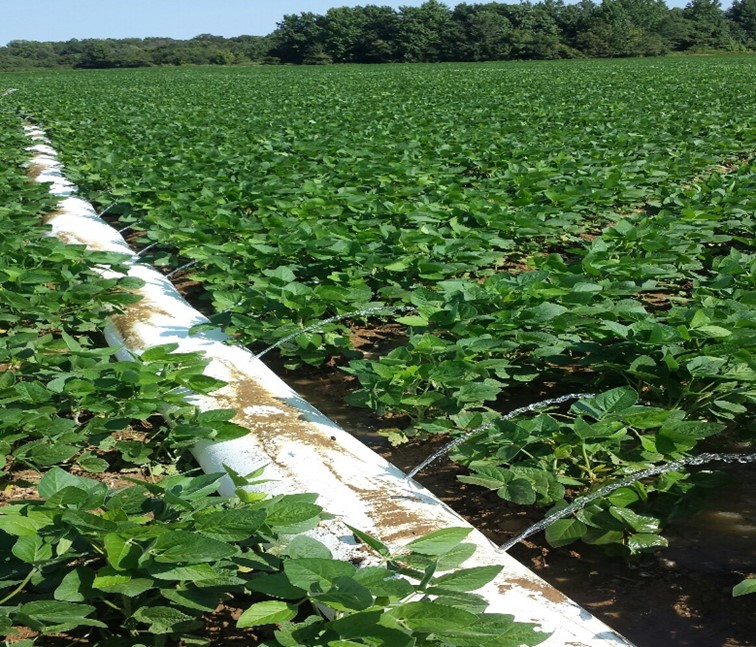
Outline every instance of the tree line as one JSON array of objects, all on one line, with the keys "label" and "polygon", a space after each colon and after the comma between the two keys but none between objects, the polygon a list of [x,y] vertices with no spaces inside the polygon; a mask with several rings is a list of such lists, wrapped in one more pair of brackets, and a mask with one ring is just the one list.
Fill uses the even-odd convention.
[{"label": "tree line", "polygon": [[670,8],[661,0],[581,0],[576,4],[566,4],[561,0],[543,0],[539,2],[458,4],[453,9],[436,0],[429,0],[417,7],[404,6],[397,10],[387,6],[370,5],[329,9],[324,15],[307,12],[285,15],[271,35],[228,38],[203,34],[187,41],[166,38],[69,40],[65,42],[12,41],[0,50],[0,70],[42,67],[110,68],[160,65],[274,63],[299,64],[476,61],[602,57],[656,56],[674,52],[756,51],[756,0],[737,0],[725,11],[718,0],[692,0],[683,8]]}]

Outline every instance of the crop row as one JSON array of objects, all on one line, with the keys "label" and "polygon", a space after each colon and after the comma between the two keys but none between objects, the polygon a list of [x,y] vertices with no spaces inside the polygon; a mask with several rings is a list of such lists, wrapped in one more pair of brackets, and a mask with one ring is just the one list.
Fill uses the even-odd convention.
[{"label": "crop row", "polygon": [[[565,411],[494,424],[457,449],[455,458],[471,467],[473,480],[516,504],[559,505],[569,496],[626,473],[730,442],[754,442],[745,422],[754,399],[754,183],[754,65],[750,58],[318,69],[150,70],[87,75],[60,74],[29,77],[13,101],[42,120],[61,150],[71,177],[144,245],[157,244],[144,255],[171,269],[193,262],[188,275],[201,283],[219,324],[259,349],[327,317],[382,303],[417,310],[396,320],[405,328],[396,348],[378,359],[362,358],[350,348],[350,327],[335,322],[297,336],[280,348],[291,364],[319,364],[335,354],[359,383],[349,402],[405,421],[392,439],[471,432],[505,412],[510,391],[559,384],[561,389],[604,392]],[[712,477],[675,472],[622,490],[586,509],[553,543],[564,544],[579,538],[630,552],[665,544],[659,533],[663,519],[689,507]]]},{"label": "crop row", "polygon": [[253,488],[262,474],[231,475],[238,488],[235,498],[215,495],[222,474],[197,475],[184,450],[201,439],[223,440],[248,432],[230,421],[234,411],[220,410],[200,413],[183,402],[181,391],[209,392],[220,383],[201,374],[206,361],[197,354],[173,354],[170,347],[156,347],[127,362],[117,360],[98,333],[106,316],[135,301],[135,279],[103,278],[92,266],[122,270],[123,257],[66,245],[46,235],[39,219],[57,206],[43,186],[30,181],[21,166],[28,160],[19,116],[4,109],[0,113],[0,150],[9,163],[0,176],[0,441],[3,456],[0,519],[0,634],[20,647],[46,643],[57,638],[94,645],[208,644],[214,639],[212,614],[237,610],[236,633],[260,645],[489,645],[493,647],[540,642],[546,636],[503,615],[484,613],[487,601],[473,592],[496,575],[500,567],[456,568],[473,553],[464,541],[469,530],[451,528],[415,540],[393,554],[379,540],[354,530],[375,552],[371,565],[360,569],[334,557],[323,544],[305,535],[325,516],[313,493],[267,497]]}]

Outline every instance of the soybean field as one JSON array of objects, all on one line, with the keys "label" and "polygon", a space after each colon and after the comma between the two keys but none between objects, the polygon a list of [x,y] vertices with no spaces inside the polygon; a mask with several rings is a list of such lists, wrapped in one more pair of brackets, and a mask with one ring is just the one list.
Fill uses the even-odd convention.
[{"label": "soybean field", "polygon": [[[19,89],[5,102],[45,128],[79,191],[130,237],[146,260],[181,279],[189,298],[210,314],[214,323],[257,352],[274,344],[289,369],[307,366],[343,371],[353,377],[349,402],[358,417],[366,407],[393,423],[386,434],[394,444],[470,436],[452,450],[452,458],[467,469],[459,480],[491,490],[509,504],[549,509],[629,473],[704,452],[752,450],[756,334],[754,228],[756,208],[756,58],[745,56],[472,64],[148,69],[3,75],[4,82]],[[674,471],[624,487],[548,527],[547,538],[555,547],[581,540],[627,556],[666,545],[662,527],[670,517],[694,508],[699,492],[714,485],[715,473]],[[501,417],[531,394],[587,394],[571,403],[506,420]],[[391,339],[383,353],[357,343],[378,327]]]}]

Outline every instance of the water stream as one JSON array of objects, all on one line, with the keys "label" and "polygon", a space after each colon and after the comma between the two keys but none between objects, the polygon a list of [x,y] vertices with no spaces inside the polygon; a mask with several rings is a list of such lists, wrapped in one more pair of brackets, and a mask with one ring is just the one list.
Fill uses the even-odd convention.
[{"label": "water stream", "polygon": [[334,316],[317,322],[280,339],[260,352],[255,355],[255,359],[259,359],[266,354],[302,334],[320,331],[327,324],[351,318],[363,316],[374,315],[378,313],[391,314],[402,312],[414,311],[416,307],[410,306],[375,306],[354,311]]},{"label": "water stream", "polygon": [[744,464],[756,462],[756,454],[730,454],[702,453],[702,454],[681,459],[635,472],[617,481],[604,485],[592,493],[579,497],[567,506],[548,515],[542,520],[532,525],[516,536],[504,543],[498,548],[505,552],[521,541],[546,528],[556,521],[583,508],[596,499],[603,497],[620,488],[631,485],[636,482],[645,478],[677,470],[688,465],[700,465],[717,461],[728,463],[739,463]]},{"label": "water stream", "polygon": [[406,477],[407,479],[412,478],[418,473],[446,454],[459,445],[473,437],[486,431],[501,421],[507,421],[524,414],[532,412],[544,407],[563,403],[570,400],[583,398],[594,397],[595,394],[589,393],[573,393],[536,402],[526,406],[515,409],[465,434],[454,439],[434,452],[411,470]]}]

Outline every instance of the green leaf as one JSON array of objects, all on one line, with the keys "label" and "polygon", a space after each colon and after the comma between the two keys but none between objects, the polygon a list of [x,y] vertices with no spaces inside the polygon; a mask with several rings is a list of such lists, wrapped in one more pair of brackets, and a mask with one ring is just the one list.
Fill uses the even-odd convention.
[{"label": "green leaf", "polygon": [[52,546],[50,543],[46,543],[41,536],[30,536],[26,535],[18,538],[12,548],[10,552],[25,563],[34,564],[38,564],[43,563],[51,559],[53,555]]},{"label": "green leaf", "polygon": [[529,323],[541,323],[549,321],[567,312],[567,308],[558,304],[545,301],[537,306],[524,310],[522,314],[523,318]]},{"label": "green leaf", "polygon": [[63,601],[49,600],[40,600],[25,603],[20,606],[15,617],[16,623],[26,625],[36,631],[47,633],[65,632],[80,626],[90,626],[102,628],[108,628],[105,624],[97,620],[86,617],[95,611],[95,607],[89,605]]},{"label": "green leaf", "polygon": [[269,596],[279,598],[290,600],[298,600],[304,598],[307,594],[307,588],[302,588],[292,585],[285,573],[277,573],[258,576],[250,579],[246,586],[252,591],[263,593]]},{"label": "green leaf", "polygon": [[103,539],[106,556],[110,565],[117,570],[127,569],[136,567],[141,551],[141,547],[115,533],[107,533]]},{"label": "green leaf", "polygon": [[717,407],[726,411],[736,414],[742,414],[747,412],[747,408],[743,405],[726,400],[715,400],[713,404]]},{"label": "green leaf", "polygon": [[332,555],[329,549],[319,541],[305,535],[300,535],[291,539],[286,548],[286,554],[292,558],[309,558],[332,559]]},{"label": "green leaf", "polygon": [[6,509],[4,514],[0,514],[0,529],[11,535],[18,536],[36,536],[39,530],[54,523],[53,518],[48,514],[31,510],[27,511],[23,515]]},{"label": "green leaf", "polygon": [[153,580],[146,578],[133,578],[129,575],[118,573],[108,568],[104,568],[99,570],[92,583],[92,588],[103,591],[107,593],[115,593],[129,597],[135,597],[155,587]]},{"label": "green leaf", "polygon": [[155,561],[161,563],[177,563],[186,562],[190,563],[211,562],[234,555],[239,551],[235,546],[196,533],[180,530],[176,530],[162,535],[156,539],[148,551]]},{"label": "green leaf", "polygon": [[658,518],[646,515],[642,515],[635,512],[628,508],[613,507],[610,510],[610,514],[617,519],[623,522],[630,529],[636,532],[643,533],[655,533],[660,531],[660,521]]},{"label": "green leaf", "polygon": [[225,386],[226,382],[206,375],[193,375],[187,377],[185,381],[187,387],[200,393],[208,393]]},{"label": "green leaf", "polygon": [[477,590],[495,578],[504,567],[498,566],[482,566],[459,570],[442,576],[433,580],[433,586],[450,590],[464,592]]},{"label": "green leaf", "polygon": [[[69,486],[60,489],[48,497],[47,504],[54,506],[81,508],[91,507],[87,505],[90,499],[90,493],[86,490],[79,487]],[[103,491],[103,501],[105,493]]]},{"label": "green leaf", "polygon": [[266,519],[266,524],[283,534],[293,534],[307,530],[317,525],[322,508],[317,505],[297,500],[296,495],[289,495],[268,507],[268,515]]},{"label": "green leaf", "polygon": [[397,322],[404,325],[414,327],[426,327],[429,325],[429,321],[424,317],[416,315],[409,315],[396,318]]},{"label": "green leaf", "polygon": [[630,326],[623,325],[619,323],[608,320],[603,320],[601,323],[602,327],[614,333],[619,337],[626,340],[629,336],[631,331],[632,330]]},{"label": "green leaf", "polygon": [[241,628],[273,624],[277,624],[294,618],[297,614],[298,607],[288,603],[277,601],[266,601],[254,604],[242,613],[237,622],[237,626]]},{"label": "green leaf", "polygon": [[404,548],[414,553],[433,556],[443,555],[456,547],[472,532],[472,528],[449,528],[433,532],[412,541],[407,544]]},{"label": "green leaf", "polygon": [[551,524],[546,528],[545,535],[549,544],[554,547],[560,547],[570,544],[584,536],[587,531],[587,526],[576,519],[559,519]]},{"label": "green leaf", "polygon": [[40,496],[45,499],[48,499],[58,492],[68,487],[77,488],[87,491],[94,485],[102,485],[90,479],[74,475],[58,467],[53,467],[41,478],[37,488]]},{"label": "green leaf", "polygon": [[55,589],[54,596],[56,600],[75,602],[84,602],[91,594],[91,585],[95,575],[94,570],[86,567],[77,567],[66,574],[57,588]]},{"label": "green leaf", "polygon": [[756,593],[756,578],[748,578],[733,587],[732,593],[733,597],[736,597],[749,594]]},{"label": "green leaf", "polygon": [[478,616],[466,611],[428,601],[417,601],[407,603],[388,611],[386,615],[401,621],[403,625],[414,631],[434,633],[441,633],[445,631],[459,629],[471,626],[478,621]]},{"label": "green leaf", "polygon": [[535,503],[537,498],[537,494],[530,480],[523,478],[516,478],[497,490],[497,495],[501,498],[520,505],[531,505]]},{"label": "green leaf", "polygon": [[494,466],[475,466],[475,474],[467,475],[459,475],[457,478],[460,482],[467,483],[484,487],[488,489],[498,489],[513,479],[512,471]]},{"label": "green leaf", "polygon": [[105,460],[91,454],[84,454],[78,458],[76,462],[80,467],[88,472],[95,473],[101,473],[105,471],[109,468],[109,463]]},{"label": "green leaf", "polygon": [[533,646],[539,644],[548,638],[548,635],[536,630],[536,625],[522,622],[515,622],[513,616],[502,614],[486,614],[480,616],[477,622],[472,626],[455,629],[450,629],[440,632],[439,638],[456,647],[510,647]]},{"label": "green leaf", "polygon": [[454,392],[454,396],[459,403],[470,403],[475,404],[493,400],[497,398],[502,389],[501,385],[481,382],[470,382],[462,386]]},{"label": "green leaf", "polygon": [[439,588],[434,586],[430,586],[425,589],[426,595],[432,595],[437,602],[444,605],[462,609],[469,612],[478,614],[485,612],[489,605],[489,601],[484,597],[474,593],[453,591],[443,588]]},{"label": "green leaf", "polygon": [[18,382],[13,388],[13,389],[19,397],[22,402],[26,402],[32,404],[40,404],[49,401],[52,397],[51,392],[40,384],[36,382]]},{"label": "green leaf", "polygon": [[373,596],[369,590],[364,586],[351,577],[335,577],[330,589],[324,593],[312,595],[318,602],[326,605],[339,611],[363,611],[369,608],[373,605]]},{"label": "green leaf", "polygon": [[588,401],[602,412],[616,412],[621,411],[630,407],[636,403],[638,399],[638,393],[632,389],[625,387],[619,387],[603,393]]},{"label": "green leaf", "polygon": [[191,616],[175,608],[163,606],[152,606],[146,607],[144,606],[137,609],[132,616],[134,620],[148,625],[148,632],[155,634],[164,634],[179,633],[196,629],[202,625],[202,621],[197,621]]},{"label": "green leaf", "polygon": [[607,496],[608,499],[614,506],[622,508],[626,507],[640,500],[640,496],[634,488],[630,487],[623,487],[616,490]]},{"label": "green leaf", "polygon": [[374,597],[383,597],[393,599],[401,599],[411,594],[415,588],[406,580],[397,576],[394,572],[382,567],[361,567],[353,576],[354,580],[364,586]]},{"label": "green leaf", "polygon": [[[329,622],[328,627],[344,639],[356,639],[362,642],[382,647],[413,647],[417,643],[416,639],[403,631],[379,624],[386,619],[381,611],[365,611],[347,615]],[[299,647],[299,643],[294,643],[294,647]]]},{"label": "green leaf", "polygon": [[309,643],[313,644],[322,633],[325,623],[322,617],[318,615],[310,615],[300,622],[295,623],[291,622],[283,622],[274,633],[275,638],[282,647],[301,647]]},{"label": "green leaf", "polygon": [[668,546],[668,541],[663,537],[657,534],[634,533],[627,538],[627,547],[633,552],[657,548],[663,548]]},{"label": "green leaf", "polygon": [[284,562],[284,571],[293,586],[308,590],[316,583],[322,590],[327,590],[336,578],[353,576],[356,570],[350,563],[329,559],[309,558],[289,559]]},{"label": "green leaf", "polygon": [[256,531],[262,526],[266,518],[265,510],[254,510],[246,508],[226,509],[197,514],[196,523],[197,530],[210,537],[226,542],[243,541],[253,536]]},{"label": "green leaf", "polygon": [[162,361],[166,360],[175,359],[171,354],[179,348],[178,343],[171,343],[167,344],[159,345],[146,350],[141,354],[140,359],[144,362]]},{"label": "green leaf", "polygon": [[718,377],[723,367],[728,362],[725,358],[706,356],[700,356],[691,360],[686,363],[686,368],[691,375],[706,377]]},{"label": "green leaf", "polygon": [[218,572],[209,563],[200,563],[198,564],[189,564],[178,566],[173,566],[162,564],[153,564],[148,566],[146,570],[153,578],[161,580],[184,581],[199,583],[205,580],[213,580],[218,578]]},{"label": "green leaf", "polygon": [[357,529],[347,524],[346,524],[349,529],[358,539],[372,548],[379,554],[384,557],[389,555],[390,552],[387,546],[374,537],[363,531]]},{"label": "green leaf", "polygon": [[445,571],[457,568],[474,554],[476,550],[476,545],[472,543],[462,543],[435,559],[439,571]]},{"label": "green leaf", "polygon": [[695,329],[695,332],[703,336],[711,338],[719,339],[731,336],[732,332],[729,330],[720,326],[712,325],[706,325]]},{"label": "green leaf", "polygon": [[219,603],[224,597],[224,592],[216,588],[204,589],[193,587],[190,585],[186,588],[161,588],[160,593],[165,599],[179,607],[207,613],[211,613],[217,608]]},{"label": "green leaf", "polygon": [[670,440],[676,449],[683,450],[691,449],[696,446],[699,440],[706,438],[720,432],[725,426],[718,423],[709,423],[700,421],[671,420],[664,423],[657,433],[657,438]]}]

